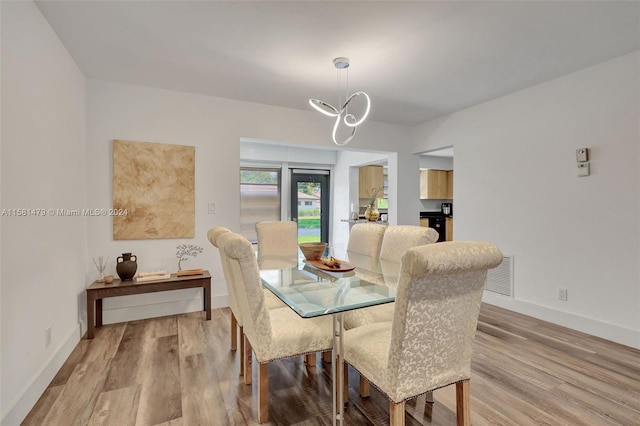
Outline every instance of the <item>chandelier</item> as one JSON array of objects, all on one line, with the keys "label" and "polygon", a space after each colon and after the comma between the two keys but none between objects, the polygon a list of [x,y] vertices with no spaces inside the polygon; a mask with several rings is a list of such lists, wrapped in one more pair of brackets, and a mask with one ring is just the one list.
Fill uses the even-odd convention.
[{"label": "chandelier", "polygon": [[[343,104],[340,97],[338,104],[342,107],[339,109],[328,103],[317,99],[309,99],[309,104],[315,109],[323,114],[336,119],[332,133],[332,138],[334,143],[339,146],[343,146],[347,144],[352,140],[356,133],[358,126],[364,122],[368,115],[370,110],[370,98],[366,93],[361,91],[348,95],[348,75],[349,59],[345,57],[338,57],[333,60],[334,65],[337,70],[337,80],[338,90],[340,93],[341,80],[342,74],[346,74],[345,85],[345,100]],[[364,112],[361,118],[356,118],[348,109],[350,103],[359,98],[363,99],[365,103]],[[350,135],[347,136],[345,140],[339,142],[337,139],[338,128],[343,124],[351,129]]]}]

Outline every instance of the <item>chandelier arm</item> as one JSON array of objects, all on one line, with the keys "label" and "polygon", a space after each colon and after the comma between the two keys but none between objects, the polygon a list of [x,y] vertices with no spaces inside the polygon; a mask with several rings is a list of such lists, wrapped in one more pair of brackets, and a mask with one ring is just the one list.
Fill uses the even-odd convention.
[{"label": "chandelier arm", "polygon": [[352,117],[355,121],[355,117],[353,114],[349,114],[345,115],[344,120],[345,124],[350,127],[356,127],[365,121],[370,111],[370,99],[368,95],[364,92],[356,92],[350,96],[345,103],[342,108],[340,112],[346,111],[347,107],[351,100],[358,96],[362,95],[366,100],[366,108],[364,113],[362,117],[358,120],[351,123],[347,122],[347,117]]},{"label": "chandelier arm", "polygon": [[356,133],[357,129],[357,127],[351,127],[352,131],[350,136],[347,137],[344,141],[340,142],[337,141],[337,132],[339,125],[341,121],[340,117],[341,116],[337,117],[333,127],[332,135],[332,139],[335,144],[339,146],[343,146],[347,144],[352,140]]},{"label": "chandelier arm", "polygon": [[339,111],[333,106],[323,101],[317,99],[311,98],[308,103],[316,110],[321,113],[330,117],[335,117],[339,116],[341,112]]}]

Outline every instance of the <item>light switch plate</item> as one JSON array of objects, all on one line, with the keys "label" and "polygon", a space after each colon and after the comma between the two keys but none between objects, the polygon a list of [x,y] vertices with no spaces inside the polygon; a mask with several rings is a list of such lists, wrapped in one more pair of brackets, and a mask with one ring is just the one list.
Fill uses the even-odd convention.
[{"label": "light switch plate", "polygon": [[208,214],[215,214],[216,212],[216,207],[214,202],[209,202],[208,205]]},{"label": "light switch plate", "polygon": [[588,148],[578,148],[580,149],[576,149],[576,158],[578,162],[584,162],[588,161]]},{"label": "light switch plate", "polygon": [[590,167],[588,162],[583,162],[585,163],[577,163],[577,175],[580,177],[589,176],[590,174]]}]

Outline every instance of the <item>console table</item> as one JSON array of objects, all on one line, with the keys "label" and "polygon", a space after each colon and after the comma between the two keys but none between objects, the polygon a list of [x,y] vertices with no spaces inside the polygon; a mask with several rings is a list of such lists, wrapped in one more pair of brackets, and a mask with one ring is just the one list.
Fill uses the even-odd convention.
[{"label": "console table", "polygon": [[102,299],[110,297],[149,293],[190,288],[203,288],[204,309],[206,316],[206,320],[211,320],[211,276],[207,270],[201,275],[182,276],[178,277],[174,274],[168,279],[139,282],[132,280],[122,281],[115,278],[111,284],[107,284],[103,282],[94,282],[86,289],[87,299],[87,321],[88,325],[87,334],[87,339],[93,339],[95,328],[102,326]]}]

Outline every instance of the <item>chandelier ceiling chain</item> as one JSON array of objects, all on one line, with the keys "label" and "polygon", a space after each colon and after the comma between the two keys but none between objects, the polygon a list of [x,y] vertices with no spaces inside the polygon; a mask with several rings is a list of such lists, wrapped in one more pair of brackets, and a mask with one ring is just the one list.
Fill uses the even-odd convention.
[{"label": "chandelier ceiling chain", "polygon": [[[344,146],[352,140],[356,133],[358,126],[364,122],[368,115],[370,110],[370,97],[363,91],[356,92],[349,96],[348,91],[348,75],[349,59],[344,57],[338,57],[333,60],[334,65],[337,70],[338,100],[338,104],[342,107],[339,109],[328,103],[314,98],[309,99],[309,104],[315,109],[323,114],[336,119],[332,133],[332,138],[334,143],[339,146]],[[353,114],[349,113],[348,108],[351,102],[361,96],[365,101],[365,110],[361,118],[357,119]],[[337,133],[341,123],[350,128],[352,133],[343,141],[339,142],[337,139]],[[345,101],[343,105],[340,89],[341,83],[341,70],[343,70],[346,77],[345,88]]]}]

